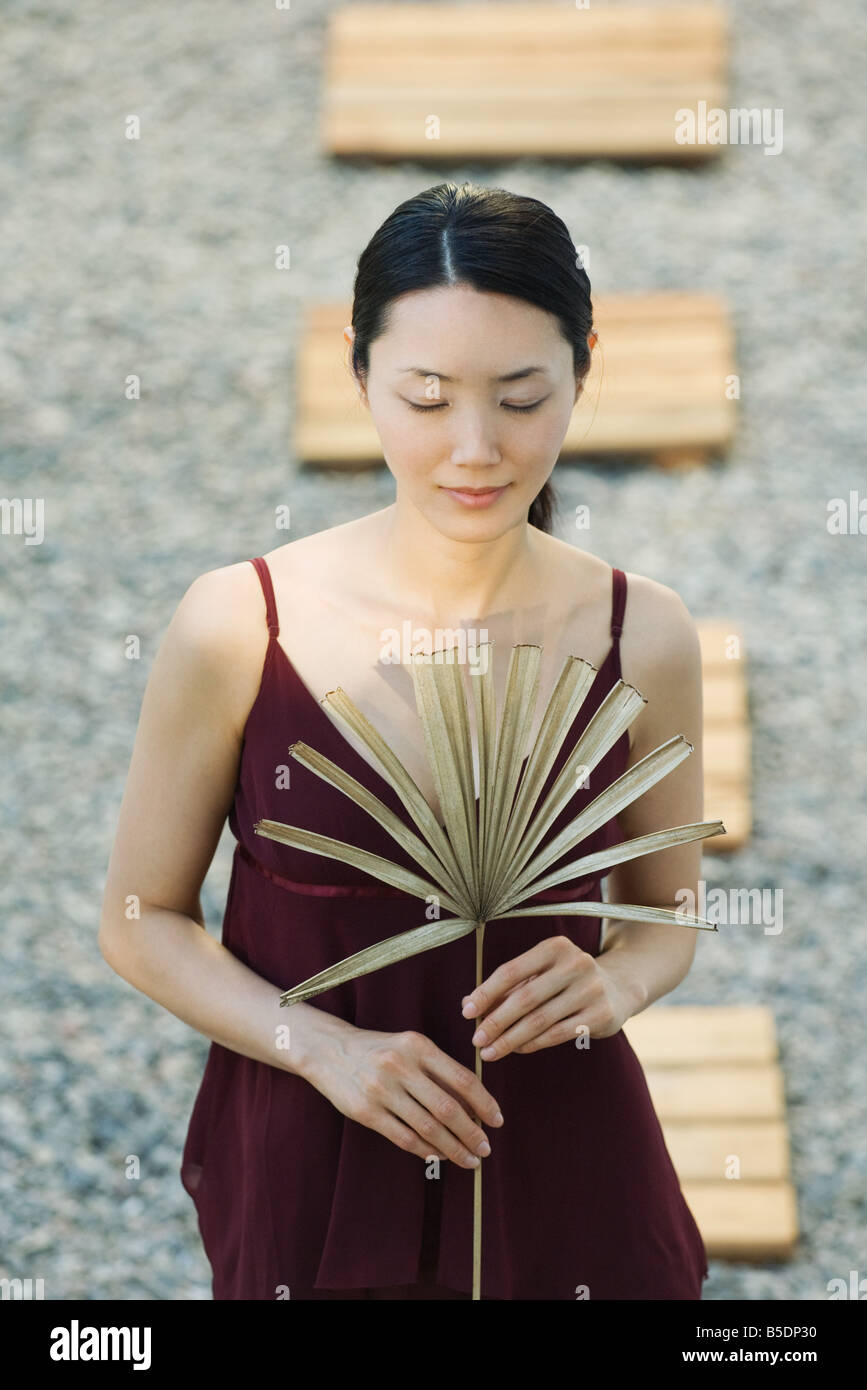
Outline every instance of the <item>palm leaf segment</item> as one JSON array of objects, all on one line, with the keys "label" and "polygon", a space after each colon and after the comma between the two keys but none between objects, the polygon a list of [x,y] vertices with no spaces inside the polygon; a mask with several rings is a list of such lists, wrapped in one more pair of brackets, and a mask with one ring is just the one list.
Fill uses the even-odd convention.
[{"label": "palm leaf segment", "polygon": [[525,764],[523,758],[537,702],[542,647],[523,643],[512,648],[501,722],[497,724],[492,664],[487,658],[471,668],[479,774],[479,805],[476,813],[473,749],[461,662],[453,658],[456,649],[412,656],[410,666],[427,755],[445,824],[440,825],[421,791],[379,733],[339,687],[323,698],[341,723],[364,741],[408,812],[418,834],[362,784],[304,742],[292,744],[289,754],[369,813],[416,862],[419,873],[343,841],[267,819],[254,823],[255,833],[299,849],[337,859],[424,900],[434,899],[456,916],[422,924],[348,957],[280,995],[282,1005],[299,1004],[332,987],[477,931],[477,977],[483,925],[498,918],[573,914],[675,924],[716,931],[715,924],[677,910],[583,900],[521,906],[542,890],[647,854],[726,832],[721,820],[688,824],[640,836],[551,870],[550,866],[673,770],[694,748],[682,735],[674,736],[621,775],[543,848],[539,845],[587,773],[595,767],[634,720],[647,699],[620,679],[600,704],[541,805],[536,803],[597,671],[584,659],[568,656]]}]

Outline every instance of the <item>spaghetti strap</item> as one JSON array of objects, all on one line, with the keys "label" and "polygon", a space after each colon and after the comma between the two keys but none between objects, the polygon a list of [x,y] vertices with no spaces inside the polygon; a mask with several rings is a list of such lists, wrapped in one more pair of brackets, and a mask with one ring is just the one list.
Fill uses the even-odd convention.
[{"label": "spaghetti strap", "polygon": [[619,640],[623,630],[623,623],[627,592],[627,586],[626,575],[621,569],[614,567],[612,571],[612,618],[610,632],[615,644],[619,644]]},{"label": "spaghetti strap", "polygon": [[257,557],[251,560],[259,576],[265,599],[266,609],[266,617],[269,634],[275,638],[279,632],[279,625],[272,581],[269,568],[264,557]]}]

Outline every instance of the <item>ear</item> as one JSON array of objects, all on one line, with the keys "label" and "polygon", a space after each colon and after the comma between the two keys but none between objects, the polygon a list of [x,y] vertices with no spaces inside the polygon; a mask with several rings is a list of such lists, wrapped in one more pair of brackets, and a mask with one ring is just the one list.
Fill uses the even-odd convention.
[{"label": "ear", "polygon": [[[352,377],[357,393],[362,404],[367,405],[367,400],[366,392],[363,385],[358,379],[354,372]],[[354,328],[350,325],[344,327],[343,336],[347,347],[351,349],[355,334]]]}]

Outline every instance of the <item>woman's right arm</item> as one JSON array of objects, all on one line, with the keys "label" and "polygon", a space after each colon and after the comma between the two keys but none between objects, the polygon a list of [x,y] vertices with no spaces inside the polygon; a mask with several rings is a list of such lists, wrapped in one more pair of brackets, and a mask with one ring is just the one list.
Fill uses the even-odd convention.
[{"label": "woman's right arm", "polygon": [[[303,1076],[342,1111],[422,1157],[433,1153],[465,1165],[485,1135],[469,1111],[494,1122],[497,1104],[469,1069],[462,1067],[419,1033],[391,1034],[363,1030],[311,1004],[280,1007],[278,988],[251,970],[205,930],[199,895],[234,796],[246,719],[257,693],[264,657],[262,594],[253,567],[246,564],[210,571],[194,581],[178,605],[156,655],[146,688],[106,880],[98,940],[101,952],[116,973],[205,1036],[242,1055]],[[289,1047],[279,1046],[288,1024]]]},{"label": "woman's right arm", "polygon": [[[147,683],[106,881],[98,940],[102,955],[118,974],[201,1033],[242,1055],[303,1075],[312,1050],[321,1051],[346,1023],[309,1005],[281,1008],[276,988],[249,968],[205,931],[199,894],[232,802],[241,751],[243,727],[256,694],[264,656],[261,634],[251,639],[250,608],[243,603],[235,566],[200,575],[182,598],[164,635]],[[289,1049],[276,1046],[289,1023]]]}]

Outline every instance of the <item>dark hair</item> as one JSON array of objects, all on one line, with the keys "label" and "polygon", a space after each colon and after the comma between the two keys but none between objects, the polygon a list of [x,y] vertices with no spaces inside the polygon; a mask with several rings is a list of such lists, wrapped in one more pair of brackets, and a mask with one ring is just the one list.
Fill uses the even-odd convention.
[{"label": "dark hair", "polygon": [[[355,331],[351,354],[351,368],[359,380],[368,374],[370,345],[386,328],[389,303],[407,292],[453,284],[466,284],[478,290],[515,296],[555,315],[572,347],[575,376],[583,380],[590,368],[591,355],[587,340],[592,328],[590,282],[566,225],[545,203],[501,188],[448,182],[430,188],[400,204],[377,230],[358,259],[351,323]],[[528,509],[528,523],[550,533],[557,500],[549,479]]]}]

